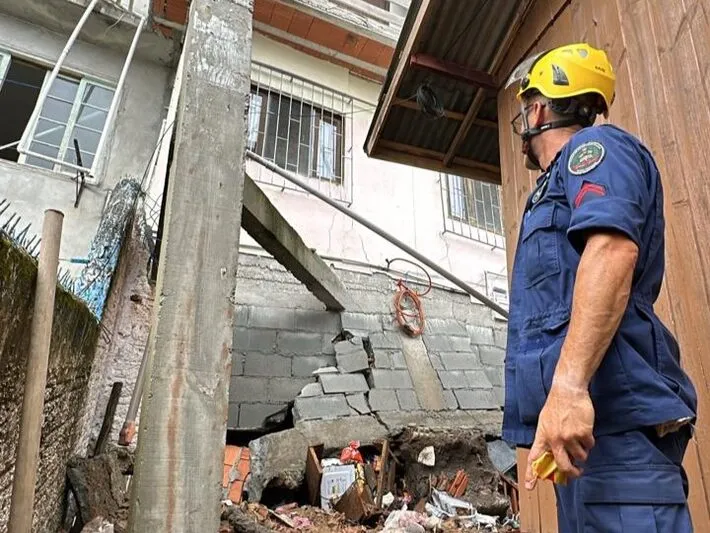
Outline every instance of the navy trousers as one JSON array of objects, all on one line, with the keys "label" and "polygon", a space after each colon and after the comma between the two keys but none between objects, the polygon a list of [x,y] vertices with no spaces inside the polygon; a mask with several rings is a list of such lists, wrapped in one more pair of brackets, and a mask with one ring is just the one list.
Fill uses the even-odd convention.
[{"label": "navy trousers", "polygon": [[555,486],[557,500],[559,533],[692,533],[693,529],[687,503],[688,485],[686,474],[681,464],[691,435],[691,428],[687,426],[672,434],[659,438],[654,430],[629,432],[621,434],[598,437],[586,463],[582,465],[584,472],[580,478],[570,481],[567,486]]}]

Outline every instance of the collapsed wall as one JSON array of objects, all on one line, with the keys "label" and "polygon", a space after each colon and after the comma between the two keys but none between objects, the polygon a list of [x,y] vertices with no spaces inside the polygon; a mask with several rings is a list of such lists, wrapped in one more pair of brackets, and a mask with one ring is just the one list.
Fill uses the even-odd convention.
[{"label": "collapsed wall", "polygon": [[[55,531],[60,520],[65,483],[65,467],[79,433],[79,420],[83,409],[97,341],[99,336],[99,325],[86,306],[59,286],[56,295],[41,441],[33,524],[33,531]],[[0,234],[0,531],[4,531],[9,514],[16,449],[19,433],[26,368],[29,346],[35,284],[37,269],[34,261]]]},{"label": "collapsed wall", "polygon": [[[265,429],[288,417],[286,410],[292,404],[295,421],[326,419],[362,415],[375,415],[387,426],[405,425],[410,422],[425,422],[432,412],[483,413],[499,414],[503,399],[503,370],[506,323],[496,320],[492,311],[457,291],[435,288],[422,299],[427,324],[422,336],[413,338],[403,332],[394,319],[393,304],[396,280],[389,275],[336,270],[359,308],[341,313],[329,312],[288,272],[272,258],[241,253],[236,294],[237,306],[228,427],[232,429]],[[337,373],[314,375],[314,371],[326,367],[336,367]],[[333,343],[344,332],[349,332],[353,339]]]}]

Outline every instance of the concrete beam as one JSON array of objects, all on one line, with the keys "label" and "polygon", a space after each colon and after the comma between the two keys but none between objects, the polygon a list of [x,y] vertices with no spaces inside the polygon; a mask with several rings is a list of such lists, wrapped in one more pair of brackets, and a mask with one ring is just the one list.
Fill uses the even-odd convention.
[{"label": "concrete beam", "polygon": [[310,290],[329,310],[342,311],[349,307],[351,300],[342,282],[321,258],[307,246],[295,230],[278,211],[268,198],[247,174],[245,180],[243,199],[242,228]]}]

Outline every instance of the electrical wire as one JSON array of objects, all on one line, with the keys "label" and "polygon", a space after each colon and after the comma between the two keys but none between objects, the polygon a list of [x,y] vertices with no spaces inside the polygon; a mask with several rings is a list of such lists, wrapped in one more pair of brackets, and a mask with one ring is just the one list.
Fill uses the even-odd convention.
[{"label": "electrical wire", "polygon": [[[411,288],[406,284],[405,280],[401,278],[397,280],[397,290],[394,296],[394,300],[395,316],[400,327],[413,338],[421,335],[425,328],[425,314],[421,298],[430,292],[433,285],[431,277],[427,270],[420,265],[404,258],[397,258],[390,260],[386,260],[388,270],[393,262],[400,261],[405,262],[414,266],[422,270],[425,274],[428,280],[428,288],[423,292],[419,292]],[[408,311],[407,307],[414,307],[414,312]],[[415,319],[416,326],[412,325],[410,319]]]}]

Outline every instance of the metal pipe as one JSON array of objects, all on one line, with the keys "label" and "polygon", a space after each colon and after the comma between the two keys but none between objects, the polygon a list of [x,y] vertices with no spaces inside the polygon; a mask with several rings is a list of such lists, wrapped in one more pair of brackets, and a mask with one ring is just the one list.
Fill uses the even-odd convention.
[{"label": "metal pipe", "polygon": [[95,177],[97,168],[101,160],[100,156],[102,151],[117,109],[121,94],[127,75],[131,63],[142,31],[145,25],[146,18],[141,16],[128,53],[121,72],[112,101],[108,111],[106,121],[97,147],[96,152],[90,172],[90,176]]},{"label": "metal pipe", "polygon": [[77,24],[64,47],[47,81],[42,88],[31,117],[28,123],[31,127],[27,127],[24,132],[17,152],[23,153],[28,148],[28,144],[31,137],[31,132],[37,122],[40,113],[50,89],[56,79],[63,64],[70,50],[97,3],[99,0],[91,0]]},{"label": "metal pipe", "polygon": [[125,420],[119,435],[118,444],[122,446],[129,446],[133,440],[136,433],[136,419],[142,396],[144,386],[146,370],[148,363],[154,328],[151,325],[149,332],[140,366],[128,408]]},{"label": "metal pipe", "polygon": [[30,343],[23,400],[21,424],[17,448],[8,533],[30,533],[31,531],[44,402],[55,301],[59,253],[64,215],[60,211],[46,210],[44,216],[41,251],[39,259],[32,320],[30,334]]},{"label": "metal pipe", "polygon": [[345,214],[393,244],[466,292],[488,307],[499,313],[504,317],[508,319],[508,311],[451,273],[441,267],[420,253],[384,230],[348,208],[329,198],[298,178],[292,173],[282,169],[275,164],[249,150],[245,153],[250,158],[295,184],[326,203]]}]

